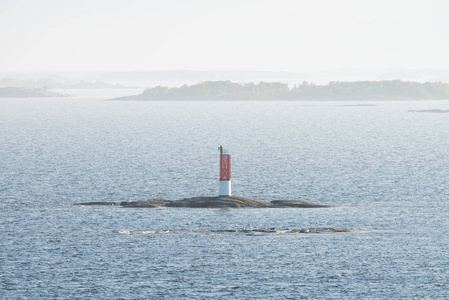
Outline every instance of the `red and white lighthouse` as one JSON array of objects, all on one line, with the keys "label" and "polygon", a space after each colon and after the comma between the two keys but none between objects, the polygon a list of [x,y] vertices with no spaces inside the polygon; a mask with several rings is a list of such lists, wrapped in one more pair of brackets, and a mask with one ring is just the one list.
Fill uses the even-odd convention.
[{"label": "red and white lighthouse", "polygon": [[224,150],[222,144],[218,149],[220,150],[220,163],[219,184],[219,196],[231,196],[231,156]]}]

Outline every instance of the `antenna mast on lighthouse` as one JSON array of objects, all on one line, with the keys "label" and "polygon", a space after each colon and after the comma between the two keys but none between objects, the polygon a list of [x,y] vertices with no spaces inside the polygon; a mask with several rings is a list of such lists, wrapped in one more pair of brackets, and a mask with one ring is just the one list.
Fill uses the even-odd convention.
[{"label": "antenna mast on lighthouse", "polygon": [[231,155],[229,154],[224,150],[222,144],[218,149],[220,150],[220,163],[219,184],[219,196],[231,196]]}]

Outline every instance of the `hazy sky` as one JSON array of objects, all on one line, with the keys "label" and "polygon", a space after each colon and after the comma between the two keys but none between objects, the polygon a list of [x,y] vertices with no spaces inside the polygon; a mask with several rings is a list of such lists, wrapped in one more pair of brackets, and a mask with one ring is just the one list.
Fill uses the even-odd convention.
[{"label": "hazy sky", "polygon": [[403,0],[275,0],[271,1],[255,0],[221,0],[166,0],[160,1],[130,0],[0,0],[0,72],[15,72],[69,70],[168,70],[179,69],[202,70],[251,70],[294,71],[299,72],[340,68],[381,69],[404,68],[408,69],[429,68],[449,68],[449,1],[427,0],[423,1]]}]

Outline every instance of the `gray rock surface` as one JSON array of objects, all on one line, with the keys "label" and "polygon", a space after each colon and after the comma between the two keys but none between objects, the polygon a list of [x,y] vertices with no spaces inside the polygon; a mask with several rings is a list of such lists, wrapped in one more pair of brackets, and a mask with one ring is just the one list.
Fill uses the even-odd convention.
[{"label": "gray rock surface", "polygon": [[323,205],[305,201],[293,200],[276,200],[269,202],[245,197],[233,196],[219,196],[217,197],[201,197],[185,198],[181,200],[168,200],[163,198],[159,198],[147,200],[128,202],[96,202],[78,203],[74,205],[88,206],[95,205],[119,205],[123,207],[141,208],[168,207],[202,208],[283,208],[287,207],[310,208],[332,207],[329,205]]}]

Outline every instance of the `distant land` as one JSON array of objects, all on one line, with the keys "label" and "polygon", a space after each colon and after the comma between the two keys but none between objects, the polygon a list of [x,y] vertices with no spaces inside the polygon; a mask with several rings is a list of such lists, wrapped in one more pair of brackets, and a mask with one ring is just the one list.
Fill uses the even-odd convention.
[{"label": "distant land", "polygon": [[[288,71],[248,70],[100,70],[96,71],[88,70],[69,71],[65,70],[24,72],[0,72],[0,78],[16,78],[22,80],[32,80],[39,81],[43,78],[49,78],[61,82],[72,82],[76,83],[82,80],[90,82],[102,81],[111,84],[117,84],[125,86],[152,87],[159,85],[174,87],[179,87],[185,84],[191,85],[206,81],[217,81],[250,82],[282,82],[291,85],[305,81],[312,82],[316,84],[327,84],[332,81],[348,82],[359,81],[372,81],[401,79],[405,81],[428,82],[449,82],[449,69],[339,69],[307,70]],[[40,86],[28,86],[44,88],[44,84]],[[47,84],[47,88],[54,88]]]},{"label": "distant land", "polygon": [[86,81],[82,80],[78,81],[71,80],[63,81],[59,81],[52,79],[33,79],[23,80],[15,78],[2,78],[0,81],[0,88],[5,87],[23,87],[27,88],[50,89],[116,89],[139,88],[135,87],[123,86],[119,84],[112,84],[102,81],[98,80],[94,81]]},{"label": "distant land", "polygon": [[172,81],[199,82],[208,80],[215,81],[231,80],[234,81],[248,81],[269,80],[267,79],[284,81],[286,79],[292,79],[305,78],[311,75],[303,73],[280,71],[257,71],[245,70],[223,71],[206,71],[184,70],[168,70],[164,71],[147,71],[111,72],[100,75],[106,80],[120,81],[128,79],[133,79],[143,81]]},{"label": "distant land", "polygon": [[167,82],[173,81],[188,82],[199,82],[209,80],[217,81],[220,80],[246,81],[270,80],[281,81],[288,78],[299,80],[306,80],[306,78],[311,78],[310,74],[306,73],[279,71],[263,71],[241,70],[228,71],[220,70],[203,71],[193,70],[149,70],[147,71],[65,71],[45,72],[23,73],[14,73],[0,72],[0,78],[15,78],[23,80],[40,80],[43,78],[50,78],[60,81],[76,81],[85,80],[89,81],[124,82],[156,82],[160,81]]},{"label": "distant land", "polygon": [[20,98],[43,97],[66,97],[69,96],[61,93],[55,92],[54,92],[43,89],[36,88],[18,87],[6,87],[4,88],[0,88],[0,98]]},{"label": "distant land", "polygon": [[416,82],[405,82],[401,80],[383,80],[379,81],[331,82],[326,85],[321,85],[305,82],[290,88],[288,84],[279,82],[239,83],[228,81],[208,81],[193,85],[185,85],[181,87],[168,87],[160,86],[145,89],[143,93],[138,95],[115,98],[111,100],[139,100],[148,101],[171,100],[416,100],[439,99],[449,99],[449,83],[435,82],[420,83]]}]

